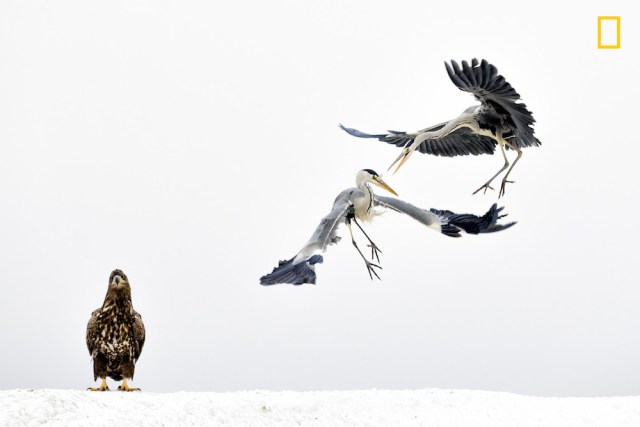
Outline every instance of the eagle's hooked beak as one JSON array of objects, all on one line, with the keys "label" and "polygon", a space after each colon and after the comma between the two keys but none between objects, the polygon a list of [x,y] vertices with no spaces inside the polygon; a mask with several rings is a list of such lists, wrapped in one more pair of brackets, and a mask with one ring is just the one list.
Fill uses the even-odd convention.
[{"label": "eagle's hooked beak", "polygon": [[116,285],[116,286],[120,284],[122,280],[120,276],[118,275],[116,275],[113,280],[112,283],[112,284]]},{"label": "eagle's hooked beak", "polygon": [[386,190],[395,195],[398,196],[398,194],[387,184],[379,177],[373,177],[372,182],[373,183],[378,186],[385,189]]}]

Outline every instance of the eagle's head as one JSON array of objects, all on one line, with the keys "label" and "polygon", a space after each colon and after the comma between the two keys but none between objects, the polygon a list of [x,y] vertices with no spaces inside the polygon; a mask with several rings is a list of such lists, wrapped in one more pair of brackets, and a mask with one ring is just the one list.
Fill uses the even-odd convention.
[{"label": "eagle's head", "polygon": [[129,282],[127,277],[121,270],[117,269],[112,271],[110,275],[109,280],[108,295],[118,298],[118,297],[123,298],[122,297],[130,299],[131,295],[131,290]]}]

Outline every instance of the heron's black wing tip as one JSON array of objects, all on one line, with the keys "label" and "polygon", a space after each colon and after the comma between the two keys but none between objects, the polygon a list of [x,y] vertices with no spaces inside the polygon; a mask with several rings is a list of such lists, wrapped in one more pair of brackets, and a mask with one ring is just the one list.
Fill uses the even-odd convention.
[{"label": "heron's black wing tip", "polygon": [[301,260],[295,263],[293,262],[295,258],[282,262],[280,262],[278,266],[274,268],[272,272],[260,278],[260,284],[264,286],[279,284],[290,284],[294,285],[311,284],[316,284],[316,274],[314,269],[314,265],[323,262],[323,257],[320,255],[314,255],[306,259]]},{"label": "heron's black wing tip", "polygon": [[500,231],[505,230],[517,224],[517,220],[512,222],[504,224],[496,224],[498,223],[489,226],[485,231],[481,231],[484,233],[488,233]]},{"label": "heron's black wing tip", "polygon": [[456,214],[450,211],[433,209],[430,211],[447,219],[447,223],[441,226],[441,232],[446,235],[452,237],[459,237],[461,231],[471,234],[491,233],[504,230],[516,224],[516,222],[512,222],[505,224],[498,224],[497,221],[505,215],[498,215],[505,207],[498,207],[495,202],[488,211],[482,216],[478,216],[471,214]]}]

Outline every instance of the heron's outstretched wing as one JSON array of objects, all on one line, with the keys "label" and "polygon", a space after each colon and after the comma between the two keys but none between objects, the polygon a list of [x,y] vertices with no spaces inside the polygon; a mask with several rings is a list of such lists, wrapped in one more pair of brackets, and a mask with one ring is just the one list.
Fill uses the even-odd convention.
[{"label": "heron's outstretched wing", "polygon": [[353,198],[360,190],[353,188],[344,191],[337,197],[330,213],[322,219],[311,237],[302,249],[291,259],[284,261],[280,261],[278,266],[274,268],[272,272],[260,278],[260,284],[269,285],[284,283],[299,285],[307,283],[315,284],[316,280],[315,265],[323,262],[322,252],[323,254],[329,245],[337,243],[340,239],[337,233],[339,225],[343,223],[348,215],[353,212]]},{"label": "heron's outstretched wing", "polygon": [[497,220],[507,215],[499,215],[503,207],[498,208],[496,204],[492,205],[489,211],[482,216],[478,216],[471,214],[459,214],[446,210],[441,210],[433,209],[427,210],[419,208],[411,204],[395,198],[380,196],[376,195],[374,199],[375,206],[380,206],[406,214],[425,225],[450,237],[460,237],[461,231],[471,234],[488,233],[503,230],[512,226],[516,222],[512,222],[505,224],[497,224]]},{"label": "heron's outstretched wing", "polygon": [[461,90],[472,93],[483,105],[484,109],[488,110],[492,113],[496,113],[508,121],[515,129],[514,134],[517,145],[521,147],[540,145],[540,141],[534,136],[533,124],[536,122],[524,103],[518,101],[521,97],[510,84],[498,73],[497,68],[483,59],[480,63],[475,57],[469,65],[466,61],[462,61],[462,69],[453,59],[450,66],[446,61],[445,66],[448,74],[453,83]]},{"label": "heron's outstretched wing", "polygon": [[[492,138],[485,136],[476,134],[468,128],[464,127],[455,130],[439,138],[428,139],[424,141],[418,146],[417,150],[422,153],[438,156],[451,157],[469,155],[494,154],[496,143]],[[446,122],[414,132],[389,131],[385,134],[368,134],[352,128],[348,128],[340,124],[340,128],[351,135],[362,138],[375,138],[381,141],[389,143],[401,148],[407,147],[412,144],[417,136],[426,132],[433,132],[439,130],[447,124]]]}]

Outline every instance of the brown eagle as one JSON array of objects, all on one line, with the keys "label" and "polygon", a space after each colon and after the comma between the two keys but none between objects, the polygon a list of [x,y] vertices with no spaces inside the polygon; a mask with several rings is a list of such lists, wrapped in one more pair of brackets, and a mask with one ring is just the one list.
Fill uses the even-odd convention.
[{"label": "brown eagle", "polygon": [[116,381],[123,381],[117,390],[126,391],[139,391],[139,388],[130,388],[126,381],[134,376],[135,365],[141,353],[145,340],[145,328],[140,314],[133,309],[131,298],[131,289],[127,276],[120,270],[116,269],[110,275],[107,293],[102,307],[93,312],[87,326],[86,339],[89,352],[93,359],[94,381],[99,377],[103,380],[100,387],[88,389],[94,391],[109,391],[106,381],[107,376]]}]

